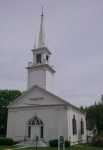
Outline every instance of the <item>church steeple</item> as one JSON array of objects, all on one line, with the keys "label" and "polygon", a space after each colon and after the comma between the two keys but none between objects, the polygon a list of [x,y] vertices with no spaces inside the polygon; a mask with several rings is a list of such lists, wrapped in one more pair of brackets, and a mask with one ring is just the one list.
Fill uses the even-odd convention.
[{"label": "church steeple", "polygon": [[42,5],[42,8],[41,21],[39,34],[38,47],[38,48],[45,47],[45,40],[44,27],[44,16],[43,11],[43,7]]},{"label": "church steeple", "polygon": [[52,65],[50,65],[50,57],[52,53],[49,50],[45,45],[45,41],[44,26],[44,21],[43,6],[42,8],[41,21],[40,28],[38,44],[38,46],[36,46],[36,40],[35,38],[35,43],[33,49],[31,50],[33,53],[33,62],[29,62],[28,65],[28,67],[26,67],[28,71],[28,78],[27,85],[27,89],[30,89],[33,85],[37,85],[51,92],[53,92],[54,88],[54,76],[55,70],[54,70]]}]

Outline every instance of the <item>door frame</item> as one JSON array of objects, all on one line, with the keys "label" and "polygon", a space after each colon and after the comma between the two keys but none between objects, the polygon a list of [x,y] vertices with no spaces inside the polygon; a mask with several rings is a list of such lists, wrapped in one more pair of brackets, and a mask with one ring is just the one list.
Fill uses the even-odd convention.
[{"label": "door frame", "polygon": [[[27,124],[27,128],[26,132],[27,130],[27,135],[28,139],[32,140],[31,139],[31,126],[33,126],[35,127],[33,128],[38,127],[40,128],[39,139],[39,140],[43,140],[44,138],[44,124],[42,120],[40,119],[35,115],[35,116],[34,116],[30,119],[28,120]],[[37,119],[39,122],[40,123],[37,123]],[[36,116],[36,121],[35,122],[35,118]]]}]

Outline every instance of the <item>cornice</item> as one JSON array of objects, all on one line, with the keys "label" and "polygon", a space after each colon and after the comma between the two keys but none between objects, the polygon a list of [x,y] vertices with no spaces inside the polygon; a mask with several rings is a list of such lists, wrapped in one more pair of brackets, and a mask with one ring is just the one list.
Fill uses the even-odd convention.
[{"label": "cornice", "polygon": [[28,69],[41,68],[41,67],[44,68],[44,67],[47,68],[54,73],[56,72],[52,67],[47,64],[40,64],[38,65],[33,65],[25,68],[27,69],[30,70]]},{"label": "cornice", "polygon": [[47,47],[40,47],[42,48],[37,48],[30,50],[33,52],[46,51],[47,51],[47,52],[50,56],[52,54]]}]

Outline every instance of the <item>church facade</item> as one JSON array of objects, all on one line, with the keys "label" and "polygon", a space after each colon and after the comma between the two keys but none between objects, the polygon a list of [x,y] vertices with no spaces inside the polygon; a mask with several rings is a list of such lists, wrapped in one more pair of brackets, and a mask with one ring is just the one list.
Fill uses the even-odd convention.
[{"label": "church facade", "polygon": [[27,139],[28,140],[32,140],[37,136],[40,138],[38,139],[47,142],[53,139],[58,139],[59,136],[64,136],[65,140],[70,140],[72,144],[76,144],[78,143],[85,142],[86,140],[86,126],[85,113],[81,112],[77,107],[73,105],[61,98],[55,95],[53,91],[54,91],[54,75],[55,71],[53,67],[53,66],[50,65],[50,59],[51,53],[47,47],[45,46],[44,27],[44,16],[42,11],[41,20],[40,30],[39,34],[38,47],[34,43],[34,48],[31,50],[33,54],[33,62],[29,62],[27,67],[28,75],[27,87],[27,91],[14,101],[8,105],[8,111],[7,132],[7,137],[9,137],[15,140],[15,141]]}]

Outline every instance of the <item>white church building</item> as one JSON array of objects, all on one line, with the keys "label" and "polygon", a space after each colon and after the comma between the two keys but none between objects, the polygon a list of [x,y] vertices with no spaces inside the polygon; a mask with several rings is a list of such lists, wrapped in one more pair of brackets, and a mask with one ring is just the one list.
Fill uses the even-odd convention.
[{"label": "white church building", "polygon": [[47,142],[50,140],[54,139],[58,139],[59,136],[64,136],[65,140],[70,140],[72,144],[74,144],[81,143],[86,141],[86,122],[85,117],[86,117],[85,113],[81,112],[77,107],[71,104],[63,99],[59,97],[54,94],[54,77],[55,71],[50,62],[51,53],[49,49],[45,46],[44,27],[44,22],[43,24],[44,18],[43,12],[42,10],[41,21],[40,30],[39,35],[38,46],[34,45],[34,48],[31,50],[33,54],[33,61],[28,63],[27,71],[28,71],[27,91],[24,93],[18,98],[8,105],[8,110],[7,131],[7,137],[14,139],[15,141],[22,140],[25,138],[29,140],[33,140],[35,137],[35,135],[39,137],[39,140],[44,140],[42,141]]}]

